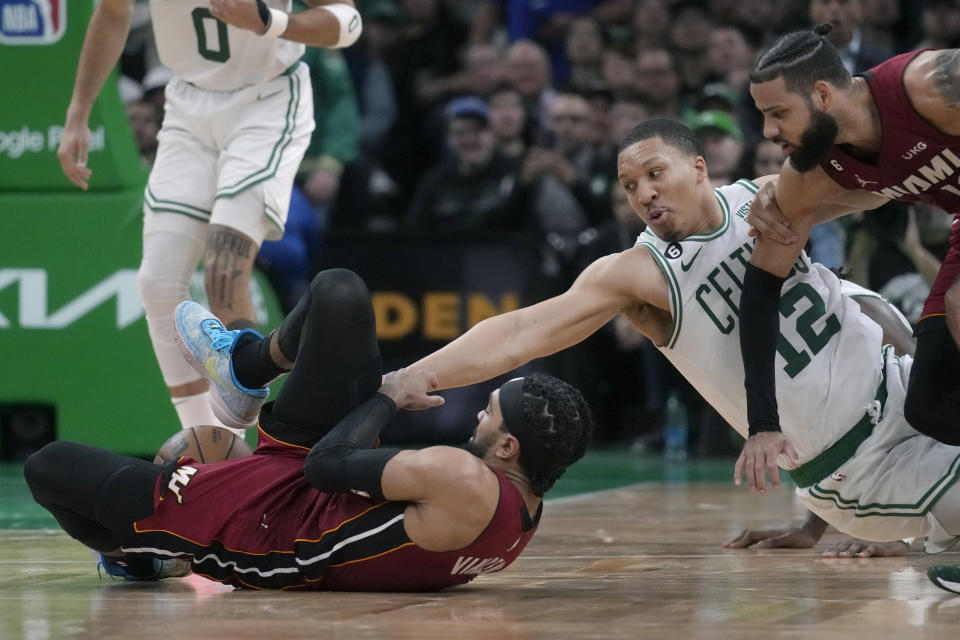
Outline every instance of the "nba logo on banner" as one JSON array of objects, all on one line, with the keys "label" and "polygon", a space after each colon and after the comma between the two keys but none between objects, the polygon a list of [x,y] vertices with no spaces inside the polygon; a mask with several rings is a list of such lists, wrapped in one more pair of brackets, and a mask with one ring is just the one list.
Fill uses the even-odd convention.
[{"label": "nba logo on banner", "polygon": [[55,43],[61,39],[65,31],[67,13],[66,0],[0,0],[0,44],[11,45],[47,45]]}]

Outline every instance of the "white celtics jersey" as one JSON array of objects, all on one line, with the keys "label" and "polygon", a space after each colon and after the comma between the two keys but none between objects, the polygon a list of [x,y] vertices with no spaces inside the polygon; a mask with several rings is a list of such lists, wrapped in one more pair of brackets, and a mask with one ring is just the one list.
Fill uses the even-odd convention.
[{"label": "white celtics jersey", "polygon": [[[150,10],[160,60],[180,78],[205,89],[230,91],[262,83],[278,76],[297,61],[305,50],[304,45],[279,38],[262,37],[252,32],[224,24],[211,15],[208,2],[201,0],[150,0]],[[290,12],[291,0],[266,0],[266,5]]]},{"label": "white celtics jersey", "polygon": [[[802,254],[782,288],[780,307],[780,331],[776,359],[776,382],[781,428],[797,450],[802,464],[835,442],[862,418],[876,393],[882,375],[881,327],[860,312],[857,303],[842,293],[841,281],[831,272]],[[710,233],[693,235],[680,242],[664,242],[648,228],[636,241],[649,249],[662,270],[670,288],[670,305],[674,323],[672,335],[661,351],[715,409],[745,438],[748,430],[738,313],[744,275],[753,247],[746,216],[757,188],[752,182],[745,180],[714,190],[723,213],[723,223]]]}]

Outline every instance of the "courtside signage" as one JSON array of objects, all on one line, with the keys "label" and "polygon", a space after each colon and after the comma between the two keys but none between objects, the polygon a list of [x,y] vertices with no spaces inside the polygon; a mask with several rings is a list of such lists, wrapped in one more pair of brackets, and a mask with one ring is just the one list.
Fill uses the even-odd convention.
[{"label": "courtside signage", "polygon": [[[66,329],[102,305],[114,300],[116,304],[115,328],[122,330],[140,319],[144,314],[138,286],[136,269],[119,269],[86,290],[78,292],[73,298],[51,310],[48,301],[49,280],[47,270],[42,268],[0,268],[0,293],[11,287],[18,287],[15,306],[0,307],[0,330],[31,329]],[[270,313],[259,274],[255,275],[250,282],[250,293],[257,322],[266,326],[277,313]],[[190,297],[206,306],[207,302],[203,287],[203,274],[197,271],[191,279]]]},{"label": "courtside signage", "polygon": [[67,17],[66,0],[0,0],[0,44],[9,45],[35,45],[44,46],[54,44],[62,38],[66,30]]}]

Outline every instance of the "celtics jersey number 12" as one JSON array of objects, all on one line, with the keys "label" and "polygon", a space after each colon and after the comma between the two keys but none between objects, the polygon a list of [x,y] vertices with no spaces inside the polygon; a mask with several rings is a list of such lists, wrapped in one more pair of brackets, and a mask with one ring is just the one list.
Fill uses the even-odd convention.
[{"label": "celtics jersey number 12", "polygon": [[[858,422],[874,398],[881,376],[881,328],[861,312],[857,303],[844,293],[842,283],[832,272],[801,254],[782,288],[779,310],[780,324],[776,361],[777,396],[782,430],[796,448],[802,462],[814,457]],[[679,242],[664,242],[648,228],[636,241],[651,252],[669,285],[673,335],[660,348],[664,354],[718,412],[745,438],[748,432],[742,355],[740,351],[739,308],[744,275],[753,247],[746,216],[758,187],[753,182],[742,180],[714,191],[724,216],[721,225],[709,233],[693,235]]]}]

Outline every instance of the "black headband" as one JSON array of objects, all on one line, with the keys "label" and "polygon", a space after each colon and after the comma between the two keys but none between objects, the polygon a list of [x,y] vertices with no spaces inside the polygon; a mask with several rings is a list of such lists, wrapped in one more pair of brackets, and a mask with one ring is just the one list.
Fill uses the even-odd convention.
[{"label": "black headband", "polygon": [[530,431],[523,412],[523,388],[524,378],[515,378],[501,386],[499,394],[499,404],[506,428],[519,441],[522,455],[529,471],[533,469],[540,470],[545,477],[552,477],[559,466],[543,445]]}]

